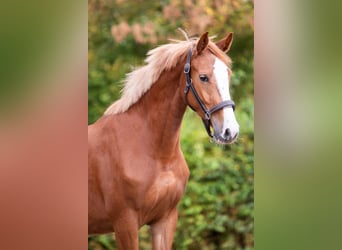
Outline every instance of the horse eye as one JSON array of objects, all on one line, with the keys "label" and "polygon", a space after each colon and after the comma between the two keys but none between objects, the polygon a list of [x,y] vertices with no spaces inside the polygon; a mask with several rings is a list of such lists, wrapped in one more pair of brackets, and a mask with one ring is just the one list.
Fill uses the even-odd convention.
[{"label": "horse eye", "polygon": [[199,75],[200,80],[203,82],[208,82],[209,80],[208,76],[206,75]]}]

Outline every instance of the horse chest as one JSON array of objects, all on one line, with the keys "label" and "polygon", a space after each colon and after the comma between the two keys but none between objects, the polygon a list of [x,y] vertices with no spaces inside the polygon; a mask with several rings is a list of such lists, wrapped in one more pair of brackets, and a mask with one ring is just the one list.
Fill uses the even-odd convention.
[{"label": "horse chest", "polygon": [[176,207],[184,192],[187,180],[187,176],[178,176],[177,173],[170,171],[166,171],[159,174],[151,186],[149,190],[146,194],[144,201],[144,205],[142,211],[145,223],[147,223],[160,218],[167,214],[168,211],[173,209]]}]

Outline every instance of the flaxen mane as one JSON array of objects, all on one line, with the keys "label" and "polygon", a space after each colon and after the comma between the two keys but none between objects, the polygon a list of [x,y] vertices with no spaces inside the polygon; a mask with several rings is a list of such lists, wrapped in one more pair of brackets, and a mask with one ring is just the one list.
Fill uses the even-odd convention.
[{"label": "flaxen mane", "polygon": [[[146,65],[139,68],[128,74],[126,79],[124,82],[124,87],[122,97],[107,108],[104,114],[107,115],[112,115],[124,112],[126,111],[141,98],[142,95],[145,94],[158,79],[163,71],[169,70],[174,67],[175,67],[178,61],[185,59],[189,48],[195,46],[197,40],[191,39],[193,40],[185,41],[163,45],[151,50],[147,54],[147,58],[145,59]],[[216,46],[213,42],[209,42],[208,49],[216,56],[229,66],[230,66],[231,62],[230,58]]]}]

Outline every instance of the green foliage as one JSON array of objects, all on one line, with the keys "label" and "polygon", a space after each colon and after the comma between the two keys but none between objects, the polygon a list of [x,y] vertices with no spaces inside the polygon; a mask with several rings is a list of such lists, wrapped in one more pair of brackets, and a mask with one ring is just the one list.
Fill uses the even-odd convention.
[{"label": "green foliage", "polygon": [[[155,1],[89,0],[89,23],[88,27],[89,39],[88,62],[89,74],[88,120],[90,124],[98,119],[109,105],[120,96],[121,82],[133,68],[142,64],[148,50],[160,44],[166,43],[168,38],[184,39],[177,30],[178,26],[184,28],[192,35],[198,35],[207,30],[221,38],[230,31],[234,31],[234,41],[229,55],[233,60],[233,75],[231,81],[231,93],[237,106],[236,115],[241,128],[238,143],[228,146],[222,146],[211,143],[200,120],[194,112],[188,111],[184,118],[181,136],[181,146],[190,169],[191,174],[186,191],[179,205],[179,220],[175,236],[174,249],[253,249],[254,207],[254,148],[253,59],[253,1],[233,0],[211,1]],[[89,237],[89,249],[116,249],[112,235]],[[151,249],[148,227],[143,227],[140,231],[140,249]]]},{"label": "green foliage", "polygon": [[253,126],[253,112],[250,110],[252,103],[247,100],[242,103],[240,112],[237,112],[237,118],[241,127],[241,134],[238,142],[230,146],[220,146],[210,143],[199,118],[192,112],[187,112],[183,124],[181,143],[191,174],[185,194],[179,206],[179,221],[175,239],[175,249],[243,249],[253,246],[253,223],[254,193],[253,143],[254,139]]}]

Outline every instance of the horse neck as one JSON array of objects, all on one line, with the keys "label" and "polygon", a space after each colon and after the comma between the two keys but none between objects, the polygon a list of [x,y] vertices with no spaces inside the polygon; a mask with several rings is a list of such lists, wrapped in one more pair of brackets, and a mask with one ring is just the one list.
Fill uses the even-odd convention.
[{"label": "horse neck", "polygon": [[140,100],[134,107],[136,112],[138,112],[140,117],[143,117],[144,127],[149,135],[148,139],[152,148],[152,152],[156,153],[155,157],[167,158],[172,156],[179,145],[181,123],[186,109],[186,105],[180,91],[181,81],[185,79],[182,75],[182,67],[179,66],[170,71],[162,73],[158,80],[153,84],[151,88]]}]

